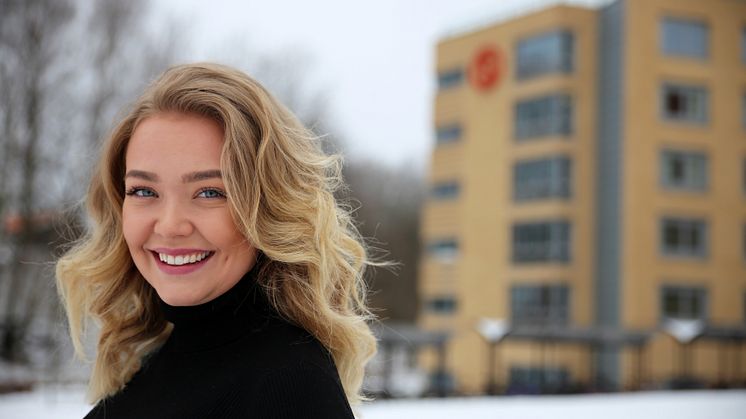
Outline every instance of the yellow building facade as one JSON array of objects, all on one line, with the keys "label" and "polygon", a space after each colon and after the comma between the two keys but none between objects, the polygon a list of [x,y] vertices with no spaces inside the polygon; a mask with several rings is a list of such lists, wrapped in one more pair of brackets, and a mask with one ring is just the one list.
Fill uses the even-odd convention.
[{"label": "yellow building facade", "polygon": [[[454,391],[480,394],[492,380],[504,391],[531,392],[585,387],[632,388],[669,383],[685,378],[692,384],[734,383],[746,379],[746,193],[746,2],[735,0],[619,0],[600,9],[557,6],[442,41],[437,46],[438,89],[434,106],[435,141],[429,174],[430,196],[423,210],[421,234],[424,250],[419,271],[420,327],[450,332],[445,375]],[[484,319],[498,319],[507,329],[492,346],[476,327]],[[434,368],[434,357],[423,354],[423,366]]]}]

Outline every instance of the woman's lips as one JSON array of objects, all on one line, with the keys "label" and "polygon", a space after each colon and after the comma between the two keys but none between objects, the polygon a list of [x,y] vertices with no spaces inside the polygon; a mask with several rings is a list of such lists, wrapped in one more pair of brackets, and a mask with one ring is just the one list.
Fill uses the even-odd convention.
[{"label": "woman's lips", "polygon": [[196,251],[183,249],[173,250],[158,249],[150,251],[159,269],[163,272],[170,275],[183,275],[191,273],[203,267],[211,258],[215,252],[202,250]]}]

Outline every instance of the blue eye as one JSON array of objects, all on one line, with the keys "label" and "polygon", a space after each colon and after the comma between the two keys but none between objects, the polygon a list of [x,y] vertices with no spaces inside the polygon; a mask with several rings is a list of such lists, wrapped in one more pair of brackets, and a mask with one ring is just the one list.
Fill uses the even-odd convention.
[{"label": "blue eye", "polygon": [[207,188],[209,189],[204,189],[199,192],[197,196],[198,197],[202,198],[213,199],[224,198],[225,194],[221,191],[217,189]]},{"label": "blue eye", "polygon": [[156,197],[157,195],[152,189],[140,187],[132,187],[125,192],[125,196],[132,196],[145,198],[152,197]]}]

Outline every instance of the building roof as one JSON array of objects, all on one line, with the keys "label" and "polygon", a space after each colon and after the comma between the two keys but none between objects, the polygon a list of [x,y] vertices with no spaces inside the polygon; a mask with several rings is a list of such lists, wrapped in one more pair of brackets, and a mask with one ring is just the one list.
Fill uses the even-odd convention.
[{"label": "building roof", "polygon": [[381,323],[375,323],[371,325],[372,332],[382,344],[396,344],[420,346],[431,345],[440,345],[446,343],[450,336],[450,332],[442,331],[428,331],[409,324],[396,324],[388,325]]}]

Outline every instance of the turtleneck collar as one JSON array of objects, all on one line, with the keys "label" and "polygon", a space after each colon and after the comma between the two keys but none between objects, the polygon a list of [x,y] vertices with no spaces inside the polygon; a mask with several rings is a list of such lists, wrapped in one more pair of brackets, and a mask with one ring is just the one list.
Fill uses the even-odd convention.
[{"label": "turtleneck collar", "polygon": [[205,350],[221,346],[237,339],[255,329],[261,328],[272,312],[265,296],[257,282],[256,278],[259,262],[250,271],[244,275],[238,283],[225,293],[208,302],[194,306],[171,306],[161,300],[160,306],[166,320],[174,324],[174,328],[164,348],[167,352],[191,352]]}]

